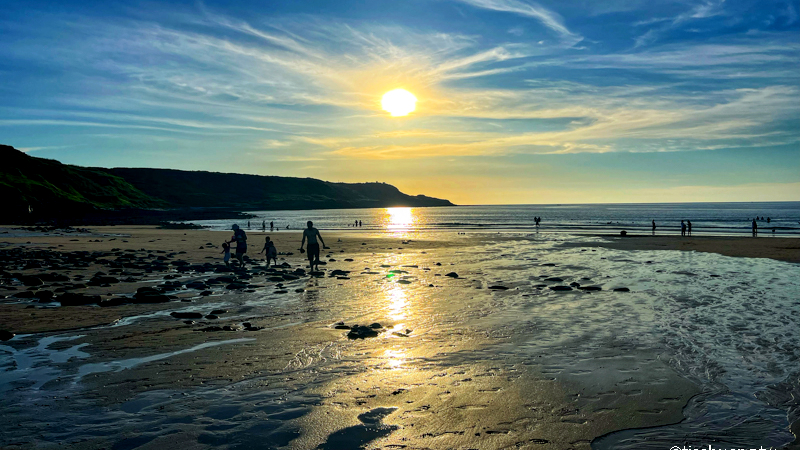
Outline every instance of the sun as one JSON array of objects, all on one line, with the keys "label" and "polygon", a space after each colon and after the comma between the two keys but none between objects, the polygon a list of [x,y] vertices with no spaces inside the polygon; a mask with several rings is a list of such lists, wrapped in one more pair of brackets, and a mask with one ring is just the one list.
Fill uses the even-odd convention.
[{"label": "sun", "polygon": [[404,89],[394,89],[384,94],[382,98],[381,105],[384,110],[388,112],[394,117],[407,115],[415,110],[415,106],[417,99],[412,93]]}]

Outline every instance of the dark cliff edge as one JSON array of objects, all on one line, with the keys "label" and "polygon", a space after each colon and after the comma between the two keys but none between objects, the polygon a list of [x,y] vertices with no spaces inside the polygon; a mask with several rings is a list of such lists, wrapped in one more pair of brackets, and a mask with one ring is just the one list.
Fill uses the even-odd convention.
[{"label": "dark cliff edge", "polygon": [[34,157],[8,146],[0,145],[0,196],[4,204],[0,211],[0,223],[29,223],[45,221],[58,221],[76,224],[97,223],[156,223],[168,220],[189,220],[239,217],[242,210],[289,210],[393,207],[454,206],[450,201],[420,195],[413,196],[402,193],[396,187],[383,183],[335,183],[309,178],[282,177],[165,169],[135,168],[91,168],[63,164],[58,161]]}]

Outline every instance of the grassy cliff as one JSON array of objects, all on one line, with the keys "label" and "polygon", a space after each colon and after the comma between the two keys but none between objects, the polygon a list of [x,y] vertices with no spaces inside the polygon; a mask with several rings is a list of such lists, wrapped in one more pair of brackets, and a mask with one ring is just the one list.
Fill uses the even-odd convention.
[{"label": "grassy cliff", "polygon": [[228,210],[323,209],[410,206],[451,206],[449,201],[420,195],[414,196],[406,195],[393,186],[383,183],[335,183],[309,178],[281,177],[164,169],[136,168],[89,168],[63,164],[57,161],[34,157],[8,146],[0,145],[0,195],[5,201],[5,207],[0,209],[0,222],[15,222],[54,218],[97,217],[101,214],[148,210],[155,215],[154,209],[182,209],[181,217],[186,216],[187,209],[203,208],[206,218],[211,208],[222,208]]},{"label": "grassy cliff", "polygon": [[161,169],[117,168],[109,169],[110,173],[123,178],[148,195],[160,198],[177,207],[230,207],[244,210],[291,209],[356,208],[402,206],[451,206],[450,201],[421,196],[410,196],[399,191],[396,187],[383,183],[333,183],[310,178],[300,178]]},{"label": "grassy cliff", "polygon": [[163,207],[169,205],[164,201],[150,196],[142,192],[123,179],[104,170],[67,165],[54,160],[32,157],[9,146],[0,145],[0,196],[4,203],[0,217],[23,218],[30,215],[35,217],[72,215],[90,211],[127,209],[134,208],[141,209]]}]

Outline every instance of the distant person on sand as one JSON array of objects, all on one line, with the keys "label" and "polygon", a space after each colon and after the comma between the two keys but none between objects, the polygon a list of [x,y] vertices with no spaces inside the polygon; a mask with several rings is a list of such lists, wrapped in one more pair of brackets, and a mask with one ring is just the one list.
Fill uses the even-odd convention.
[{"label": "distant person on sand", "polygon": [[324,241],[321,236],[318,229],[314,228],[312,221],[307,221],[307,229],[303,230],[303,238],[302,238],[300,250],[303,251],[303,246],[308,238],[308,257],[310,270],[314,270],[315,264],[318,270],[319,263],[320,246],[317,240],[318,237],[324,247]]},{"label": "distant person on sand", "polygon": [[229,264],[230,256],[230,246],[227,241],[222,244],[223,251],[221,253],[225,254],[224,255],[223,260],[226,266],[229,267],[230,263]]},{"label": "distant person on sand", "polygon": [[360,219],[358,222],[358,226],[361,227],[362,227],[362,222]]},{"label": "distant person on sand", "polygon": [[756,219],[753,219],[752,224],[752,236],[755,237],[757,236],[758,230],[758,226],[756,222]]},{"label": "distant person on sand", "polygon": [[243,258],[246,253],[247,249],[247,237],[245,231],[240,228],[237,224],[233,224],[231,229],[234,231],[234,234],[229,242],[229,243],[236,242],[236,258],[239,262],[241,267],[244,268],[244,262]]},{"label": "distant person on sand", "polygon": [[687,235],[690,236],[691,236],[692,232],[692,224],[690,220],[687,220]]},{"label": "distant person on sand", "polygon": [[260,253],[264,252],[266,257],[267,267],[271,266],[270,265],[270,259],[274,260],[274,264],[277,265],[277,250],[269,236],[265,237],[265,243],[263,249]]},{"label": "distant person on sand", "polygon": [[684,221],[682,219],[681,224],[681,236],[686,236],[686,225]]},{"label": "distant person on sand", "polygon": [[250,229],[251,229],[251,224],[249,220],[247,223],[247,228]]}]

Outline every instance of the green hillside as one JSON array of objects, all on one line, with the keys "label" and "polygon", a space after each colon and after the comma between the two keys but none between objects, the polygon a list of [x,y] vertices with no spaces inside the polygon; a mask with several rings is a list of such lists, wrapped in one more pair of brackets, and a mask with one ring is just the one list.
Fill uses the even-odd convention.
[{"label": "green hillside", "polygon": [[453,206],[449,201],[422,196],[409,196],[399,191],[396,187],[383,183],[332,183],[310,178],[281,177],[162,169],[117,168],[109,169],[110,173],[123,178],[148,195],[160,198],[177,207],[227,207],[245,210],[286,209],[358,208],[402,206]]},{"label": "green hillside", "polygon": [[66,165],[54,160],[32,157],[10,146],[0,145],[0,197],[4,199],[3,217],[17,218],[32,214],[36,216],[57,216],[95,210],[115,210],[129,208],[154,208],[168,206],[166,202],[152,197],[142,192],[123,179],[103,170]]},{"label": "green hillside", "polygon": [[[0,194],[5,201],[5,208],[0,209],[0,222],[15,222],[45,219],[111,216],[124,210],[135,218],[135,211],[159,209],[180,209],[182,220],[198,208],[207,219],[216,207],[221,210],[327,209],[408,206],[452,206],[449,201],[420,195],[412,196],[400,192],[396,187],[383,183],[333,183],[310,178],[281,177],[164,169],[136,168],[89,168],[63,164],[57,161],[34,157],[8,146],[0,145]],[[172,214],[168,211],[160,211],[159,217]]]}]

